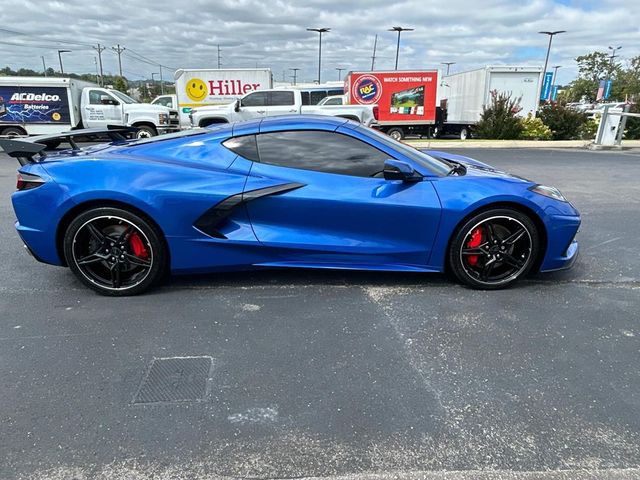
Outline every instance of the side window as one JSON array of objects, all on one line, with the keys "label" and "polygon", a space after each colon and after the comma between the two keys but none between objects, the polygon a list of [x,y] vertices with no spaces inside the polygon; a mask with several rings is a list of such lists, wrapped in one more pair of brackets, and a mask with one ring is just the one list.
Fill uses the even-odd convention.
[{"label": "side window", "polygon": [[118,101],[110,95],[105,92],[97,90],[89,90],[89,103],[93,105],[119,105]]},{"label": "side window", "polygon": [[310,98],[310,104],[313,105],[317,105],[321,100],[327,96],[327,91],[325,90],[321,90],[317,91],[311,91]]},{"label": "side window", "polygon": [[328,97],[329,96],[342,95],[345,93],[343,88],[337,88],[333,89],[329,89],[327,92]]},{"label": "side window", "polygon": [[326,105],[342,105],[342,99],[340,98],[330,98],[323,104]]},{"label": "side window", "polygon": [[244,136],[234,137],[226,140],[222,143],[226,148],[248,160],[255,161],[259,161],[258,152],[255,135],[248,135]]},{"label": "side window", "polygon": [[267,92],[255,92],[248,95],[242,99],[242,106],[246,107],[250,107],[267,106]]},{"label": "side window", "polygon": [[301,91],[301,105],[310,105],[310,93],[307,91]]},{"label": "side window", "polygon": [[270,99],[269,106],[290,106],[294,105],[294,92],[290,91],[272,91],[270,94]]},{"label": "side window", "polygon": [[173,106],[171,97],[159,97],[153,101],[152,104],[155,104],[164,106],[172,108]]},{"label": "side window", "polygon": [[89,103],[93,105],[100,105],[101,103],[101,99],[103,92],[95,90],[90,90],[89,93]]},{"label": "side window", "polygon": [[261,162],[274,165],[330,173],[366,177],[370,177],[384,170],[384,162],[390,156],[362,141],[349,136],[333,132],[309,131],[291,131],[264,133],[257,136],[258,149]]}]

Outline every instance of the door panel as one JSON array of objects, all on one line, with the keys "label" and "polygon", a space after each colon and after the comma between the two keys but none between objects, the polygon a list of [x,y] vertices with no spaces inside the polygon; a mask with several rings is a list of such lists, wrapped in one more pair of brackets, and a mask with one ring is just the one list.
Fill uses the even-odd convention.
[{"label": "door panel", "polygon": [[431,182],[403,183],[399,181],[388,181],[381,178],[368,178],[304,170],[258,163],[254,163],[244,191],[254,190],[272,184],[299,183],[305,185],[283,193],[259,198],[247,203],[250,220],[258,240],[265,245],[286,250],[286,259],[293,262],[340,265],[350,263],[382,267],[386,265],[415,265],[426,266],[440,219],[440,203]]}]

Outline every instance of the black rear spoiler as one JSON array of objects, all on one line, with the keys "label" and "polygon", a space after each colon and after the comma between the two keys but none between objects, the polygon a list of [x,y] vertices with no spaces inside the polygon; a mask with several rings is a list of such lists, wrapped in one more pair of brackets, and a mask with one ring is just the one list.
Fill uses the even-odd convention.
[{"label": "black rear spoiler", "polygon": [[123,141],[127,139],[126,134],[137,132],[138,129],[134,127],[116,126],[106,126],[108,127],[93,128],[73,130],[49,135],[43,135],[18,139],[8,138],[0,139],[0,147],[10,156],[18,159],[20,165],[24,165],[37,162],[33,157],[38,153],[40,162],[46,155],[44,151],[50,143],[66,141],[70,144],[73,150],[80,150],[80,148],[73,139],[77,137],[90,137],[107,135],[113,141]]}]

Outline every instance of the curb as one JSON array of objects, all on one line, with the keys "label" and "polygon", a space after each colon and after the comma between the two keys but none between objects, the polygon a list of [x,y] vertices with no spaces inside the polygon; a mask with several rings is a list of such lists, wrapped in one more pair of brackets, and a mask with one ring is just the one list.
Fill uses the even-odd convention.
[{"label": "curb", "polygon": [[[530,149],[535,148],[563,148],[586,149],[591,148],[593,142],[589,140],[544,141],[510,140],[454,140],[450,141],[444,140],[406,140],[403,142],[416,148],[427,149],[457,148],[461,149],[466,148],[472,148],[476,149],[487,148],[526,148]],[[640,140],[626,140],[621,147],[615,147],[615,149],[640,148]],[[599,149],[605,149],[605,147],[599,146],[595,146]]]}]

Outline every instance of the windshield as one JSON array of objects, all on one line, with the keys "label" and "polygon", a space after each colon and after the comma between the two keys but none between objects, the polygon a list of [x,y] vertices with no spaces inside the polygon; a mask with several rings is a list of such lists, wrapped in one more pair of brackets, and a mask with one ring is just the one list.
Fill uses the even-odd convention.
[{"label": "windshield", "polygon": [[127,95],[119,91],[115,90],[110,90],[110,93],[114,94],[116,96],[124,103],[129,104],[138,103],[140,103],[135,100]]},{"label": "windshield", "polygon": [[380,131],[368,127],[358,126],[358,131],[375,140],[397,151],[399,151],[408,158],[416,162],[425,167],[430,171],[438,175],[445,176],[449,174],[452,169],[451,165],[442,160],[431,156],[415,148],[395,140]]}]

